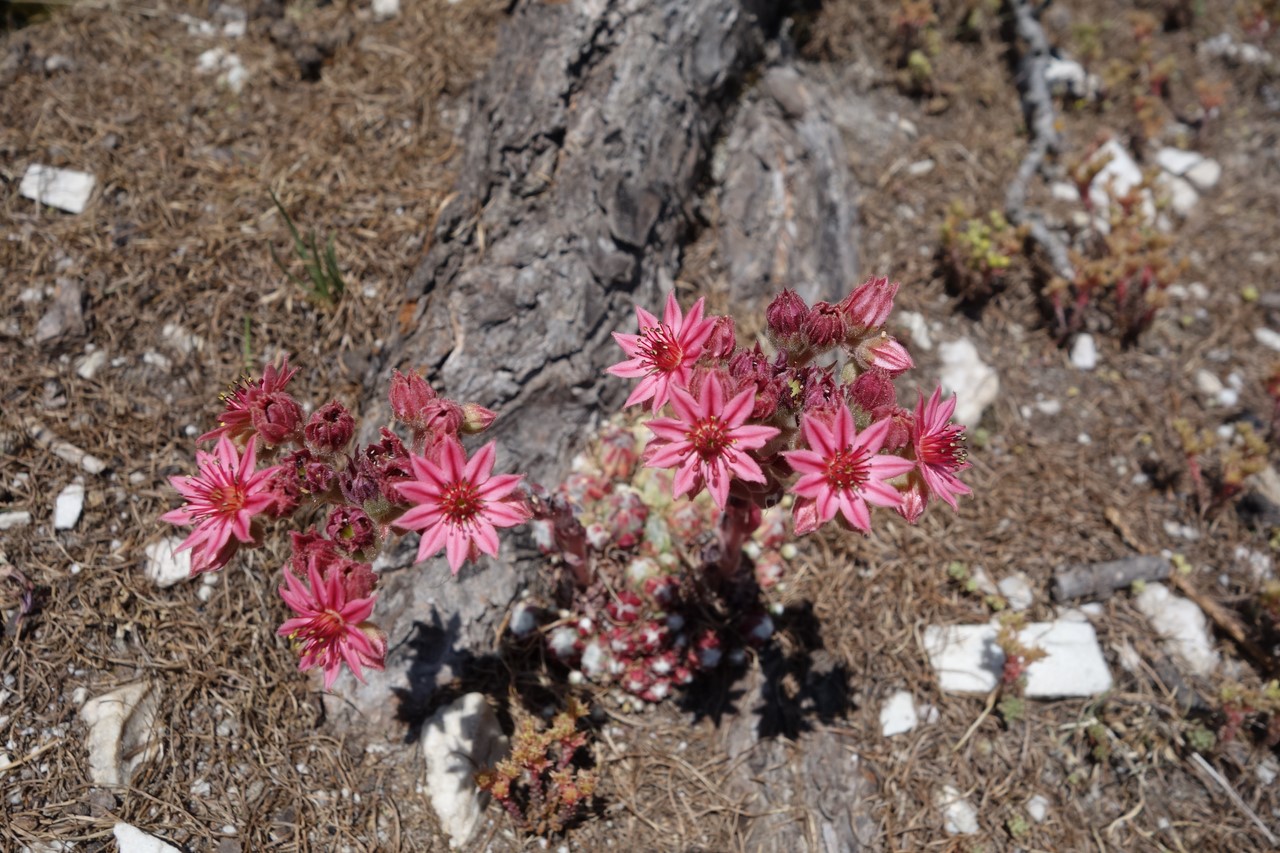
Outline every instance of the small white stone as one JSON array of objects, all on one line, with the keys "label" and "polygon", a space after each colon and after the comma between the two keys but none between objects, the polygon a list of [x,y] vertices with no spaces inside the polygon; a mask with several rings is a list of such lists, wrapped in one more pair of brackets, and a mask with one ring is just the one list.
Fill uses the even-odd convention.
[{"label": "small white stone", "polygon": [[890,696],[881,709],[879,716],[883,736],[888,737],[907,732],[913,729],[919,722],[913,696],[909,691],[899,690]]},{"label": "small white stone", "polygon": [[1189,541],[1198,541],[1200,537],[1199,531],[1195,528],[1189,525],[1184,525],[1169,519],[1163,519],[1162,526],[1165,532],[1171,537],[1183,539]]},{"label": "small white stone", "polygon": [[1149,620],[1153,628],[1168,644],[1173,652],[1186,662],[1194,674],[1205,676],[1212,675],[1219,662],[1219,657],[1212,644],[1205,615],[1196,604],[1188,599],[1173,594],[1162,583],[1149,583],[1135,599],[1135,605]]},{"label": "small white stone", "polygon": [[375,20],[387,20],[396,17],[400,11],[400,4],[399,0],[372,0],[372,9]]},{"label": "small white stone", "polygon": [[85,503],[85,487],[83,481],[77,480],[64,487],[55,500],[54,517],[54,530],[69,530],[75,527],[80,518]]},{"label": "small white stone", "polygon": [[[1047,656],[1027,667],[1027,698],[1052,698],[1092,696],[1111,688],[1112,680],[1093,628],[1088,622],[1060,621],[1049,623],[1032,623],[1019,632],[1019,639],[1025,646],[1042,648]],[[940,688],[946,693],[989,693],[998,683],[1005,655],[996,643],[998,628],[995,624],[980,625],[926,626],[924,638],[925,650],[938,676]]]},{"label": "small white stone", "polygon": [[958,398],[953,420],[970,428],[977,426],[985,409],[999,396],[999,376],[994,368],[982,361],[973,343],[968,338],[944,343],[939,346],[939,356],[942,363],[941,382],[946,392],[955,394]]},{"label": "small white stone", "polygon": [[1077,443],[1083,446],[1089,446],[1092,442],[1092,437],[1086,432],[1082,432],[1077,435]]},{"label": "small white stone", "polygon": [[31,164],[26,171],[20,185],[19,192],[22,197],[74,214],[83,212],[96,184],[96,176],[85,172]]},{"label": "small white stone", "polygon": [[1183,177],[1197,189],[1201,191],[1207,191],[1213,189],[1221,178],[1222,166],[1215,160],[1206,158],[1187,171]]},{"label": "small white stone", "polygon": [[1038,794],[1028,800],[1026,806],[1028,814],[1036,823],[1041,823],[1046,819],[1048,811],[1049,803],[1048,799],[1042,795]]},{"label": "small white stone", "polygon": [[1071,203],[1079,202],[1080,198],[1078,188],[1073,183],[1059,181],[1051,184],[1050,189],[1051,197],[1056,200]]},{"label": "small white stone", "polygon": [[1274,757],[1268,756],[1256,766],[1255,771],[1256,777],[1263,786],[1269,786],[1275,781],[1280,770],[1280,766]]},{"label": "small white stone", "polygon": [[1225,408],[1233,408],[1239,403],[1239,391],[1233,388],[1224,388],[1216,395],[1216,402],[1221,406]]},{"label": "small white stone", "polygon": [[91,380],[96,376],[98,372],[107,362],[107,355],[105,351],[101,349],[97,349],[78,360],[76,370],[77,375],[81,378],[87,380]]},{"label": "small white stone", "polygon": [[1080,63],[1073,60],[1054,57],[1050,57],[1045,66],[1044,77],[1051,93],[1055,95],[1076,98],[1085,98],[1089,93],[1088,76],[1084,68]]},{"label": "small white stone", "polygon": [[30,512],[23,510],[0,513],[0,530],[7,530],[19,528],[28,525],[31,521],[31,516]]},{"label": "small white stone", "polygon": [[935,161],[931,159],[925,159],[914,162],[907,166],[906,170],[909,175],[913,177],[921,177],[929,174],[935,169],[936,165]]},{"label": "small white stone", "polygon": [[425,782],[431,802],[453,847],[465,846],[478,829],[488,797],[477,789],[474,779],[476,769],[493,766],[508,751],[509,745],[493,710],[481,693],[471,693],[442,708],[423,726],[422,743],[427,766]]},{"label": "small white stone", "polygon": [[1062,410],[1062,405],[1060,401],[1056,399],[1048,399],[1035,402],[1035,407],[1040,413],[1051,417],[1060,414]]},{"label": "small white stone", "polygon": [[143,763],[160,754],[162,748],[156,737],[156,724],[160,698],[159,691],[146,682],[136,682],[87,700],[78,713],[88,729],[86,747],[88,752],[90,781],[95,785],[112,787],[128,785],[134,773]]},{"label": "small white stone", "polygon": [[1095,176],[1090,185],[1091,198],[1100,206],[1105,207],[1113,193],[1116,198],[1125,195],[1134,187],[1141,183],[1143,179],[1142,171],[1127,150],[1114,139],[1110,139],[1100,147],[1090,160],[1095,163],[1106,159],[1105,164]]},{"label": "small white stone", "polygon": [[179,537],[169,537],[146,546],[144,550],[147,560],[144,571],[147,578],[163,589],[190,578],[191,569],[191,549],[180,551],[175,550],[182,544],[183,539]]},{"label": "small white stone", "polygon": [[1095,369],[1098,362],[1096,344],[1092,335],[1088,333],[1082,333],[1075,338],[1070,353],[1070,362],[1078,369],[1088,371]]},{"label": "small white stone", "polygon": [[1199,196],[1194,186],[1187,179],[1174,176],[1165,173],[1158,176],[1157,182],[1169,198],[1169,203],[1176,214],[1183,218],[1188,217],[1199,201]]},{"label": "small white stone", "polygon": [[199,798],[203,798],[207,797],[211,794],[212,788],[211,784],[207,780],[199,779],[192,783],[189,790],[192,796]]},{"label": "small white stone", "polygon": [[121,822],[114,825],[113,834],[119,847],[119,853],[180,853],[179,849],[129,824]]},{"label": "small white stone", "polygon": [[1192,168],[1204,160],[1204,156],[1197,152],[1184,150],[1166,146],[1158,151],[1155,158],[1157,164],[1166,172],[1176,176],[1183,176]]},{"label": "small white stone", "polygon": [[1233,555],[1237,563],[1242,563],[1247,566],[1253,578],[1258,581],[1266,581],[1273,578],[1273,559],[1269,554],[1251,549],[1240,544],[1234,551]]},{"label": "small white stone", "polygon": [[1266,327],[1260,327],[1254,330],[1254,336],[1256,341],[1270,349],[1280,352],[1280,334]]},{"label": "small white stone", "polygon": [[537,619],[534,610],[522,602],[514,606],[508,628],[515,637],[522,638],[532,633],[537,628]]},{"label": "small white stone", "polygon": [[1008,602],[1013,611],[1021,612],[1029,608],[1034,601],[1034,594],[1025,574],[1019,572],[1001,579],[998,585],[999,592]]},{"label": "small white stone", "polygon": [[943,811],[944,829],[949,835],[971,835],[979,832],[978,816],[974,807],[955,787],[947,785],[935,797],[936,806]]},{"label": "small white stone", "polygon": [[1196,372],[1194,379],[1197,390],[1206,397],[1212,398],[1219,394],[1224,388],[1222,382],[1211,372],[1205,369],[1201,369]]}]

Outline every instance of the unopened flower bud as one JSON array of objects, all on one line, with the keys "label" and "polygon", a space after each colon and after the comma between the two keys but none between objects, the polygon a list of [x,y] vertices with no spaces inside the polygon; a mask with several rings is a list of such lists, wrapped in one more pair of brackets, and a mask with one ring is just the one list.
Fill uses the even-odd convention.
[{"label": "unopened flower bud", "polygon": [[896,509],[908,523],[915,524],[923,514],[927,503],[926,488],[922,482],[913,477],[910,485],[902,493],[902,502]]},{"label": "unopened flower bud", "polygon": [[885,277],[869,280],[854,290],[840,305],[852,329],[856,331],[879,328],[884,324],[892,310],[894,297],[900,286],[899,282],[891,282]]},{"label": "unopened flower bud", "polygon": [[294,398],[286,392],[274,392],[261,395],[253,403],[250,410],[251,422],[254,430],[268,446],[277,446],[296,436],[297,432],[302,421],[302,410]]},{"label": "unopened flower bud", "polygon": [[334,400],[315,411],[303,429],[303,436],[308,447],[317,454],[326,455],[340,451],[347,445],[354,433],[355,423],[350,413],[341,402]]},{"label": "unopened flower bud", "polygon": [[348,553],[355,553],[364,550],[373,544],[376,538],[376,532],[372,521],[364,511],[356,507],[338,506],[331,512],[325,530],[328,537],[340,548]]},{"label": "unopened flower bud", "polygon": [[858,361],[866,367],[875,367],[885,371],[891,377],[896,376],[912,368],[914,363],[904,346],[894,338],[882,332],[879,336],[868,340],[859,345],[855,354]]},{"label": "unopened flower bud", "polygon": [[848,396],[851,403],[874,417],[886,407],[896,406],[896,390],[889,375],[879,368],[873,368],[861,374],[849,388]]},{"label": "unopened flower bud", "polygon": [[404,374],[394,370],[389,395],[394,419],[411,426],[420,425],[420,413],[437,395],[423,377],[415,372]]},{"label": "unopened flower bud", "polygon": [[808,312],[803,323],[802,332],[809,344],[816,349],[825,349],[843,340],[846,334],[846,324],[843,313],[838,306],[825,302],[818,302]]},{"label": "unopened flower bud", "polygon": [[704,346],[703,355],[715,359],[728,359],[736,349],[735,322],[731,316],[717,316],[710,319],[715,323],[710,334]]},{"label": "unopened flower bud", "polygon": [[777,339],[786,339],[794,337],[800,333],[809,309],[804,300],[792,289],[784,289],[770,304],[766,310],[766,319],[769,332]]},{"label": "unopened flower bud", "polygon": [[467,435],[479,434],[488,428],[498,416],[495,412],[471,401],[462,405],[462,421],[460,432]]}]

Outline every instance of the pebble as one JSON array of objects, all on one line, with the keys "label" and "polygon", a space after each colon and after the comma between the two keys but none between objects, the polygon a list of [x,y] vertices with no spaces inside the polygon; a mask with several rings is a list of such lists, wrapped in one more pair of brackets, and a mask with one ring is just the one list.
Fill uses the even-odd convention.
[{"label": "pebble", "polygon": [[987,407],[998,398],[1000,385],[998,374],[994,368],[982,361],[974,344],[967,338],[941,344],[938,349],[942,367],[940,380],[946,392],[955,394],[958,398],[954,415],[954,421],[969,427],[976,427]]},{"label": "pebble", "polygon": [[918,312],[902,311],[894,315],[897,323],[908,332],[913,344],[920,349],[926,351],[932,350],[933,345],[928,324],[923,315]]},{"label": "pebble", "polygon": [[954,786],[946,785],[935,797],[936,806],[942,810],[944,819],[944,830],[950,835],[971,835],[979,832],[978,816],[975,808]]},{"label": "pebble", "polygon": [[915,728],[919,721],[913,697],[909,691],[899,690],[890,696],[881,709],[879,716],[883,736],[888,737],[907,732]]},{"label": "pebble", "polygon": [[86,172],[36,164],[31,164],[26,171],[19,187],[19,192],[22,197],[74,214],[83,212],[96,184],[96,176]]},{"label": "pebble", "polygon": [[1264,786],[1269,786],[1275,781],[1280,770],[1280,766],[1274,757],[1268,757],[1259,763],[1255,769],[1255,774],[1259,781]]},{"label": "pebble", "polygon": [[1025,574],[1019,572],[1001,579],[998,585],[999,592],[1007,601],[1012,610],[1020,612],[1028,609],[1034,601],[1034,594]]},{"label": "pebble", "polygon": [[122,686],[106,694],[89,699],[78,712],[88,729],[86,742],[90,780],[94,785],[112,787],[128,785],[135,771],[159,752],[160,746],[155,740],[156,730],[155,726],[160,699],[159,690],[144,681]]},{"label": "pebble", "polygon": [[908,174],[913,177],[921,177],[929,174],[935,169],[936,165],[935,161],[931,159],[925,159],[914,162],[907,166],[906,170]]},{"label": "pebble", "polygon": [[31,516],[30,512],[23,510],[19,510],[0,513],[0,530],[5,530],[16,529],[28,525],[31,521]]},{"label": "pebble", "polygon": [[55,499],[54,518],[54,530],[69,530],[74,528],[80,519],[85,501],[85,487],[82,480],[77,479],[64,488]]},{"label": "pebble", "polygon": [[1215,160],[1206,158],[1186,172],[1184,176],[1197,190],[1206,191],[1212,189],[1219,182],[1222,172],[1222,166]]},{"label": "pebble", "polygon": [[495,713],[482,693],[469,693],[442,708],[422,727],[422,746],[426,764],[425,786],[442,827],[450,838],[451,846],[465,846],[478,829],[487,799],[476,787],[474,777],[476,769],[494,765],[509,749],[508,738],[503,734]]},{"label": "pebble", "polygon": [[1224,59],[1230,64],[1253,65],[1270,65],[1274,59],[1270,53],[1254,45],[1236,42],[1229,32],[1223,32],[1218,35],[1199,43],[1197,50],[1207,56]]},{"label": "pebble", "polygon": [[1199,531],[1193,526],[1181,524],[1170,519],[1163,519],[1162,526],[1167,535],[1189,541],[1198,541],[1200,537]]},{"label": "pebble", "polygon": [[1028,815],[1037,823],[1042,823],[1047,817],[1049,802],[1047,798],[1042,795],[1038,794],[1030,798],[1026,804]]},{"label": "pebble", "polygon": [[1193,151],[1187,151],[1171,147],[1165,147],[1158,151],[1155,158],[1157,164],[1166,172],[1176,176],[1184,176],[1190,169],[1204,160],[1203,155]]},{"label": "pebble", "polygon": [[191,550],[175,551],[184,540],[180,537],[169,537],[148,545],[144,550],[147,561],[144,570],[146,577],[161,588],[166,588],[189,578],[191,567]]},{"label": "pebble", "polygon": [[[1028,666],[1025,696],[1029,698],[1089,697],[1111,689],[1112,679],[1092,625],[1087,622],[1059,620],[1051,623],[1031,623],[1019,632],[1019,638],[1025,645],[1044,649],[1048,656]],[[924,638],[925,649],[943,692],[988,694],[998,683],[1005,655],[996,643],[998,627],[994,622],[980,625],[926,626]]]},{"label": "pebble", "polygon": [[1169,646],[1172,651],[1186,663],[1195,675],[1210,676],[1219,664],[1219,657],[1212,644],[1205,615],[1194,602],[1172,593],[1163,583],[1148,583],[1143,590],[1135,599],[1135,606],[1147,617],[1153,628]]},{"label": "pebble", "polygon": [[1213,373],[1205,369],[1199,369],[1194,376],[1194,380],[1197,390],[1206,397],[1214,398],[1223,391],[1225,386],[1222,383]]},{"label": "pebble", "polygon": [[1193,184],[1187,179],[1164,173],[1157,177],[1157,183],[1169,195],[1169,203],[1176,214],[1183,218],[1188,217],[1199,201],[1199,196]]},{"label": "pebble", "polygon": [[77,363],[76,372],[79,377],[86,380],[92,380],[107,362],[107,353],[103,350],[97,349],[83,356]]},{"label": "pebble", "polygon": [[1088,371],[1095,369],[1098,362],[1096,344],[1092,335],[1088,333],[1082,333],[1074,340],[1070,353],[1070,361],[1077,369]]},{"label": "pebble", "polygon": [[179,849],[129,824],[121,822],[116,824],[113,829],[113,834],[119,848],[119,853],[182,853]]},{"label": "pebble", "polygon": [[1078,202],[1080,199],[1079,191],[1075,184],[1059,181],[1051,184],[1050,189],[1051,197],[1057,200],[1067,202]]},{"label": "pebble", "polygon": [[372,9],[375,20],[382,21],[391,19],[399,15],[400,9],[400,4],[399,0],[373,0],[372,5]]}]

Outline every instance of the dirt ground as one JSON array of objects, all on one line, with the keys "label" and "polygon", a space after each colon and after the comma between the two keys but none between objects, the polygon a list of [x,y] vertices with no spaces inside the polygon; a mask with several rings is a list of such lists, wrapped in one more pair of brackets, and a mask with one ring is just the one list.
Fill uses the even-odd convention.
[{"label": "dirt ground", "polygon": [[[360,400],[355,379],[400,307],[400,293],[452,183],[449,164],[469,82],[482,70],[507,4],[485,0],[405,2],[395,21],[376,21],[367,4],[261,3],[248,12],[243,36],[227,34],[225,6],[162,0],[67,5],[0,33],[0,459],[0,511],[29,511],[32,523],[0,532],[0,559],[34,584],[34,611],[22,618],[17,577],[0,578],[0,798],[0,850],[112,850],[111,827],[122,819],[190,850],[446,850],[421,785],[422,755],[397,732],[338,734],[324,723],[317,687],[274,631],[285,611],[274,592],[280,548],[240,559],[208,590],[196,581],[160,590],[143,576],[144,547],[169,532],[157,517],[178,503],[167,477],[190,470],[194,437],[212,425],[224,386],[282,352],[294,353],[299,398]],[[999,579],[1023,571],[1036,594],[1028,618],[1054,620],[1049,584],[1060,566],[1168,551],[1186,558],[1184,584],[1259,640],[1256,563],[1272,559],[1275,520],[1235,498],[1213,507],[1195,487],[1175,418],[1203,431],[1248,421],[1266,434],[1274,407],[1265,384],[1278,358],[1253,332],[1275,323],[1280,211],[1280,87],[1275,68],[1222,61],[1195,47],[1220,33],[1280,51],[1275,4],[1083,0],[1055,3],[1044,19],[1051,42],[1108,84],[1103,99],[1058,105],[1063,177],[1107,131],[1148,162],[1156,145],[1184,145],[1222,163],[1222,178],[1173,229],[1170,256],[1185,264],[1151,328],[1126,347],[1105,307],[1086,316],[1100,353],[1096,370],[1075,368],[1044,304],[1044,259],[1018,256],[994,297],[963,301],[948,291],[937,258],[940,227],[957,199],[974,214],[998,208],[1028,145],[1007,32],[982,0],[937,2],[928,82],[903,80],[902,2],[848,0],[797,13],[792,31],[805,60],[836,75],[850,68],[909,124],[888,160],[850,152],[859,183],[863,271],[903,281],[898,310],[923,314],[935,343],[967,337],[1000,373],[1000,393],[970,440],[972,497],[914,527],[881,513],[870,538],[830,534],[806,540],[786,595],[811,604],[822,646],[849,670],[852,711],[831,729],[877,784],[864,809],[878,827],[873,850],[1265,850],[1280,826],[1275,754],[1247,732],[1206,746],[1201,733],[1219,730],[1224,687],[1260,688],[1277,671],[1218,628],[1219,669],[1200,679],[1174,664],[1125,589],[1092,614],[1116,687],[1095,700],[1028,701],[1022,719],[1002,719],[983,698],[941,693],[922,646],[925,625],[987,622],[992,607],[948,575],[955,561]],[[598,813],[549,845],[577,850],[739,850],[749,816],[724,784],[731,772],[714,719],[692,720],[672,703],[640,716],[611,716],[595,742],[603,779]],[[118,792],[91,787],[77,700],[144,677],[160,686],[163,750]],[[273,264],[269,247],[287,255],[289,234],[268,193],[272,189],[302,229],[333,236],[349,289],[334,312],[310,304]],[[99,182],[86,212],[70,216],[19,197],[22,173],[30,162],[92,171]],[[937,720],[890,739],[880,736],[879,708],[901,688],[938,710]],[[949,784],[978,809],[978,834],[948,835],[936,793]],[[85,513],[73,530],[53,530],[54,498],[77,476],[86,482]],[[35,342],[42,317],[79,286],[88,306],[47,341]],[[34,438],[33,424],[106,462],[104,473],[88,474]],[[537,849],[494,808],[479,849]],[[247,74],[240,91],[196,64],[212,48],[235,52]],[[706,252],[689,253],[684,290],[722,288]],[[1156,61],[1170,59],[1168,94],[1153,105],[1138,98]],[[1029,203],[1061,221],[1076,209],[1034,181]],[[1235,400],[1202,392],[1199,371],[1239,383]],[[912,347],[921,384],[937,379],[938,350]],[[1211,484],[1230,441],[1198,454]],[[1175,694],[1169,667],[1205,707],[1190,712]],[[1136,40],[1134,11],[1155,15],[1150,40]],[[1049,800],[1042,823],[1026,817],[1034,795]],[[90,379],[80,369],[95,351],[107,356]],[[782,623],[781,644],[814,627]]]}]

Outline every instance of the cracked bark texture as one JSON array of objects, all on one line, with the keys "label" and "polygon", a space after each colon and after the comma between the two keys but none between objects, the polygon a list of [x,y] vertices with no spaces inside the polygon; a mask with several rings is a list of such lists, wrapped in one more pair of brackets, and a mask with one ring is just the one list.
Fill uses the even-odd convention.
[{"label": "cracked bark texture", "polygon": [[[760,61],[779,9],[765,0],[581,0],[568,3],[522,2],[502,29],[494,61],[476,87],[461,144],[460,182],[435,223],[431,248],[407,284],[407,300],[417,303],[410,322],[389,338],[386,360],[371,367],[366,423],[390,422],[385,393],[391,368],[427,368],[435,387],[454,399],[478,402],[501,413],[491,433],[500,443],[499,470],[516,464],[533,479],[554,487],[602,411],[616,411],[627,393],[624,382],[604,375],[604,367],[621,359],[611,331],[634,329],[634,304],[655,308],[672,283],[713,146],[744,74]],[[508,538],[500,559],[466,567],[455,581],[439,559],[410,570],[384,572],[377,615],[390,639],[386,672],[370,674],[366,686],[345,681],[325,707],[337,721],[398,735],[401,721],[429,708],[436,689],[495,648],[496,629],[534,567],[532,559],[518,560]],[[383,570],[409,566],[414,557],[410,540],[380,560]]]}]

